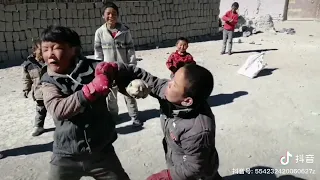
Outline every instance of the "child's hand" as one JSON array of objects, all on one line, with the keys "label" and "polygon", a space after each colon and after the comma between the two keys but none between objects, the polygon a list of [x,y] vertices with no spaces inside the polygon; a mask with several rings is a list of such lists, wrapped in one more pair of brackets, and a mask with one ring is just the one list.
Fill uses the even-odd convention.
[{"label": "child's hand", "polygon": [[148,86],[148,84],[142,80],[138,79],[134,79],[136,80],[131,81],[129,85],[127,86],[126,90],[127,92],[131,97],[139,99],[140,98],[146,98],[150,92],[151,90]]},{"label": "child's hand", "polygon": [[118,71],[118,65],[115,63],[107,62],[104,62],[100,63],[96,66],[95,71],[95,76],[103,74],[107,76],[109,81],[111,81],[112,82],[116,76],[116,75]]},{"label": "child's hand", "polygon": [[83,86],[82,90],[84,95],[87,100],[91,102],[97,99],[97,97],[102,96],[107,96],[110,91],[111,84],[110,82],[112,81],[109,81],[107,76],[103,74],[98,74],[100,75],[96,75],[96,76],[92,81],[92,82],[88,84]]},{"label": "child's hand", "polygon": [[229,22],[233,22],[233,19],[231,18],[230,17]]}]

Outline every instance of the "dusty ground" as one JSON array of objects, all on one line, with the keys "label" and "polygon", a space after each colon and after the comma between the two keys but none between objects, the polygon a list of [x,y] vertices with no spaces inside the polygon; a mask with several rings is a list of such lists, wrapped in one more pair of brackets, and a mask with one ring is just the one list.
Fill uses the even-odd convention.
[{"label": "dusty ground", "polygon": [[[320,23],[312,22],[287,22],[278,24],[275,28],[286,27],[295,27],[297,35],[276,34],[278,35],[264,33],[246,38],[241,38],[244,43],[240,44],[234,44],[234,51],[242,51],[262,49],[279,49],[266,52],[265,60],[269,63],[269,71],[254,79],[249,79],[236,73],[240,65],[244,63],[250,52],[220,56],[221,41],[214,41],[190,44],[189,50],[198,62],[211,70],[215,77],[215,88],[210,99],[210,103],[215,114],[217,127],[216,136],[216,146],[220,156],[221,165],[219,170],[222,175],[237,180],[243,176],[234,175],[233,170],[262,166],[278,169],[310,169],[305,174],[293,172],[291,179],[298,177],[311,180],[320,179],[320,146],[319,142],[320,99],[319,63],[320,49]],[[30,136],[35,109],[34,104],[31,99],[21,98],[20,89],[20,72],[18,67],[0,69],[0,122],[0,148],[7,157],[0,160],[0,173],[3,180],[45,180],[48,172],[51,145],[53,132],[51,131],[35,138]],[[150,119],[145,123],[144,129],[137,131],[133,130],[128,122],[118,125],[119,137],[114,145],[125,169],[133,180],[143,180],[150,174],[165,168],[164,157],[160,141],[162,137],[157,111],[158,107],[157,101],[149,97],[138,102],[142,117]],[[137,52],[145,59],[138,64],[159,77],[168,77],[169,73],[165,66],[165,60],[175,48],[166,48]],[[296,163],[296,155],[307,155],[314,155],[313,163],[300,162]],[[280,164],[280,158],[285,155],[287,150],[294,156],[286,167]],[[257,177],[250,175],[245,178],[261,179],[265,177],[269,180],[276,179],[273,175]],[[123,98],[120,97],[119,105],[122,113],[126,112]],[[48,117],[45,126],[47,128],[53,128],[52,118]],[[250,45],[251,40],[262,45]],[[284,174],[276,174],[283,177]]]}]

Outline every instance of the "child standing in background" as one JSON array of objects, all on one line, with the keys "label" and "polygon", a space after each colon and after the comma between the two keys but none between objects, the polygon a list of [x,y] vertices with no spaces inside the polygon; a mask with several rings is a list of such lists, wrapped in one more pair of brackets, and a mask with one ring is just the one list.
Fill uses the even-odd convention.
[{"label": "child standing in background", "polygon": [[186,64],[193,63],[191,64],[196,64],[196,62],[194,60],[192,55],[186,51],[188,47],[189,42],[186,38],[182,37],[180,37],[177,41],[176,45],[177,49],[175,52],[170,55],[166,63],[167,68],[171,71],[171,79],[177,71],[177,70],[182,67]]},{"label": "child standing in background", "polygon": [[232,50],[233,34],[236,26],[238,22],[238,18],[239,16],[237,12],[239,5],[237,2],[234,2],[231,7],[231,10],[227,12],[226,13],[222,18],[222,19],[225,23],[224,22],[223,39],[223,45],[221,53],[221,55],[225,54],[226,46],[228,41],[228,54],[230,55],[232,54]]},{"label": "child standing in background", "polygon": [[41,73],[42,68],[45,64],[41,55],[41,42],[42,41],[38,40],[33,42],[33,48],[32,46],[33,53],[26,58],[28,59],[24,61],[22,65],[23,69],[23,75],[22,79],[23,83],[23,94],[25,98],[28,98],[28,96],[31,90],[33,100],[36,102],[36,115],[34,125],[34,129],[32,133],[32,136],[37,136],[41,135],[44,131],[44,128],[43,128],[46,115],[47,111],[44,105],[43,100],[41,89],[40,81]]}]

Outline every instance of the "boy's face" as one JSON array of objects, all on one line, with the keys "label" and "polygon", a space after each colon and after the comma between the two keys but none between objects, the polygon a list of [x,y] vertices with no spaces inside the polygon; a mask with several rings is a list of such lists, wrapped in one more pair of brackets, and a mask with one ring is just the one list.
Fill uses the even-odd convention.
[{"label": "boy's face", "polygon": [[106,8],[104,12],[104,13],[103,17],[106,23],[110,25],[115,25],[117,22],[118,14],[116,10],[112,8]]},{"label": "boy's face", "polygon": [[180,40],[177,42],[177,46],[176,44],[178,52],[183,53],[185,53],[188,47],[188,43],[184,41]]},{"label": "boy's face", "polygon": [[73,61],[76,54],[76,49],[75,47],[71,47],[67,44],[66,43],[46,42],[42,42],[41,45],[42,55],[44,60],[50,69],[54,72],[61,74],[66,74],[71,66]]},{"label": "boy's face", "polygon": [[185,106],[191,106],[193,102],[192,98],[188,97],[185,96],[186,89],[190,87],[189,84],[188,80],[185,77],[185,69],[182,67],[176,72],[174,78],[169,82],[167,87],[165,91],[165,96],[168,101],[174,104]]},{"label": "boy's face", "polygon": [[239,9],[237,7],[233,6],[231,8],[232,12],[235,12]]}]

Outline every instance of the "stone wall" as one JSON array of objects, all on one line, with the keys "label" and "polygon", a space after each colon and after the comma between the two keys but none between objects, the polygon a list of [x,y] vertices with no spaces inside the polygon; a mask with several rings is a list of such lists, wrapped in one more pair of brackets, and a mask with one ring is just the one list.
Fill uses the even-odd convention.
[{"label": "stone wall", "polygon": [[[97,3],[92,2],[90,3],[31,3],[11,5],[6,5],[0,4],[0,61],[13,61],[17,62],[27,57],[30,52],[33,38],[37,38],[43,29],[52,24],[58,24],[69,27],[77,31],[81,37],[84,52],[92,53],[93,49],[93,42],[95,30],[102,25],[103,21],[101,17],[101,12],[103,4],[101,2]],[[118,1],[114,2],[120,7],[120,21],[124,23],[130,27],[136,47],[149,44],[154,45],[183,36],[191,38],[206,35],[214,35],[218,30],[218,20],[220,0],[156,0],[154,1]]]},{"label": "stone wall", "polygon": [[245,16],[248,18],[254,18],[262,15],[270,14],[274,20],[283,20],[284,16],[286,1],[287,0],[240,0],[222,0],[220,6],[220,17],[222,17],[226,11],[230,10],[232,3],[236,1],[238,2],[240,6],[239,11],[240,14]]}]

